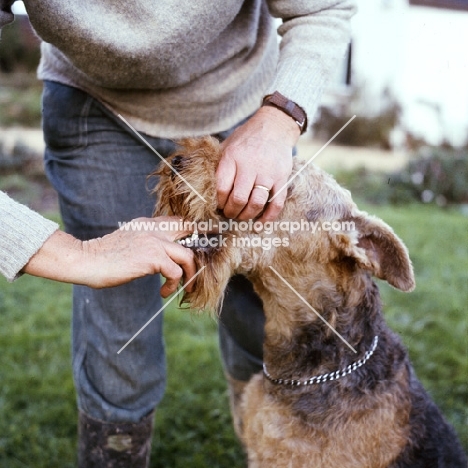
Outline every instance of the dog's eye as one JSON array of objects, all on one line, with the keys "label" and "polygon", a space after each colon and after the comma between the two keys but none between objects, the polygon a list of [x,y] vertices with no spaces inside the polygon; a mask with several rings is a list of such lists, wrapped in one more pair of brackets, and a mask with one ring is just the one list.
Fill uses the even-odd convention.
[{"label": "dog's eye", "polygon": [[182,169],[183,165],[183,160],[184,158],[182,156],[178,155],[179,156],[175,156],[171,161],[171,164],[176,171],[178,171]]},{"label": "dog's eye", "polygon": [[[172,166],[175,171],[179,172],[182,170],[183,166],[183,156],[179,155],[178,155],[173,158],[172,157],[171,164]],[[171,176],[171,180],[175,180],[174,179],[176,175],[174,171],[172,171]]]}]

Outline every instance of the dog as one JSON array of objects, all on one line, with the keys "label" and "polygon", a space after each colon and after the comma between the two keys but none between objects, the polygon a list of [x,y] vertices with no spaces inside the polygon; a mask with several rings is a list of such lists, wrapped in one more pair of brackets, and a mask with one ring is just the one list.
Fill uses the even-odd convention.
[{"label": "dog", "polygon": [[[306,467],[373,468],[467,468],[467,460],[455,433],[418,381],[401,340],[385,323],[378,288],[372,277],[381,278],[400,291],[411,291],[415,286],[413,268],[406,248],[390,227],[381,220],[358,209],[349,192],[340,186],[331,176],[314,165],[296,159],[284,207],[277,221],[279,226],[305,221],[311,226],[324,226],[314,232],[307,229],[281,231],[281,242],[272,241],[279,232],[251,230],[247,232],[234,227],[222,233],[222,242],[211,242],[218,234],[200,235],[206,243],[187,240],[186,245],[194,250],[200,273],[194,291],[184,297],[194,309],[219,309],[229,280],[235,274],[242,274],[250,280],[262,301],[266,318],[264,348],[264,371],[253,376],[246,386],[231,379],[232,409],[237,432],[246,448],[250,468],[302,468]],[[215,174],[221,153],[220,143],[212,137],[182,140],[179,150],[159,170],[157,215],[176,215],[187,221],[204,222],[212,220],[221,225],[227,221],[217,207]]]}]

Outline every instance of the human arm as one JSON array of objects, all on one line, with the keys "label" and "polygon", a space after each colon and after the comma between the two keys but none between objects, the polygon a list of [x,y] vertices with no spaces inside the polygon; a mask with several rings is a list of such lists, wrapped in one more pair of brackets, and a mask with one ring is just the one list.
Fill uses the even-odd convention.
[{"label": "human arm", "polygon": [[[187,281],[195,275],[196,269],[191,251],[175,243],[174,240],[189,235],[190,231],[164,231],[157,228],[161,221],[165,223],[172,218],[162,217],[153,219],[147,218],[138,218],[132,222],[153,224],[154,229],[147,231],[119,229],[103,237],[85,241],[81,241],[66,233],[59,230],[53,233],[25,266],[22,271],[28,274],[68,283],[81,284],[95,288],[114,287],[143,276],[161,273],[167,280],[161,288],[161,296],[166,297],[175,291],[182,277]],[[190,284],[187,289],[192,289]]]},{"label": "human arm", "polygon": [[[266,94],[277,91],[303,109],[310,123],[315,113],[323,90],[344,55],[350,36],[350,18],[354,12],[354,0],[324,0],[310,1],[268,0],[269,8],[272,15],[284,20],[278,31],[281,36],[279,61],[275,78]],[[227,216],[248,219],[259,215],[270,198],[276,196],[267,206],[259,221],[273,220],[280,212],[286,196],[286,189],[275,195],[288,180],[292,166],[292,150],[299,136],[299,131],[294,136],[294,120],[278,109],[261,107],[257,113],[223,143],[223,155],[217,173],[219,206]],[[268,193],[259,189],[254,189],[254,185],[262,185],[272,190]]]},{"label": "human arm", "polygon": [[[161,289],[161,294],[166,296],[175,290],[183,274],[188,281],[196,273],[191,251],[173,243],[175,239],[188,235],[190,231],[166,231],[155,229],[149,231],[127,230],[118,230],[101,238],[82,242],[70,235],[58,230],[58,225],[10,198],[4,193],[0,191],[0,272],[10,281],[14,280],[21,272],[50,279],[78,284],[82,284],[97,288],[118,285],[138,277],[161,272],[168,280]],[[153,223],[154,227],[167,218],[146,219],[142,218],[134,221]]]}]

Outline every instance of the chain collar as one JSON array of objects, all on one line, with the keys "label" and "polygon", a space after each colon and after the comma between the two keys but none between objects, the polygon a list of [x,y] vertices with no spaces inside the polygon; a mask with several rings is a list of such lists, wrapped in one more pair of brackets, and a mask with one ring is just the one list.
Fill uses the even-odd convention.
[{"label": "chain collar", "polygon": [[304,386],[325,382],[328,380],[336,380],[349,374],[365,364],[375,351],[378,343],[378,336],[375,336],[370,350],[367,350],[363,358],[349,365],[345,368],[341,370],[312,377],[312,378],[304,380],[284,379],[275,379],[268,372],[265,364],[263,364],[263,373],[268,380],[275,384],[297,386],[305,385]]}]

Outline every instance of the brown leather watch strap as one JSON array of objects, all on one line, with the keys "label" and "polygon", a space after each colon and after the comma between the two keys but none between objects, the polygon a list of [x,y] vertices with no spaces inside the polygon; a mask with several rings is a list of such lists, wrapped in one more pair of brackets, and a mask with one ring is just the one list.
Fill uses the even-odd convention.
[{"label": "brown leather watch strap", "polygon": [[298,125],[300,129],[302,135],[307,129],[307,116],[304,110],[298,105],[284,96],[276,91],[272,94],[268,95],[264,97],[263,101],[262,106],[272,106],[277,108],[282,111],[295,120]]}]

